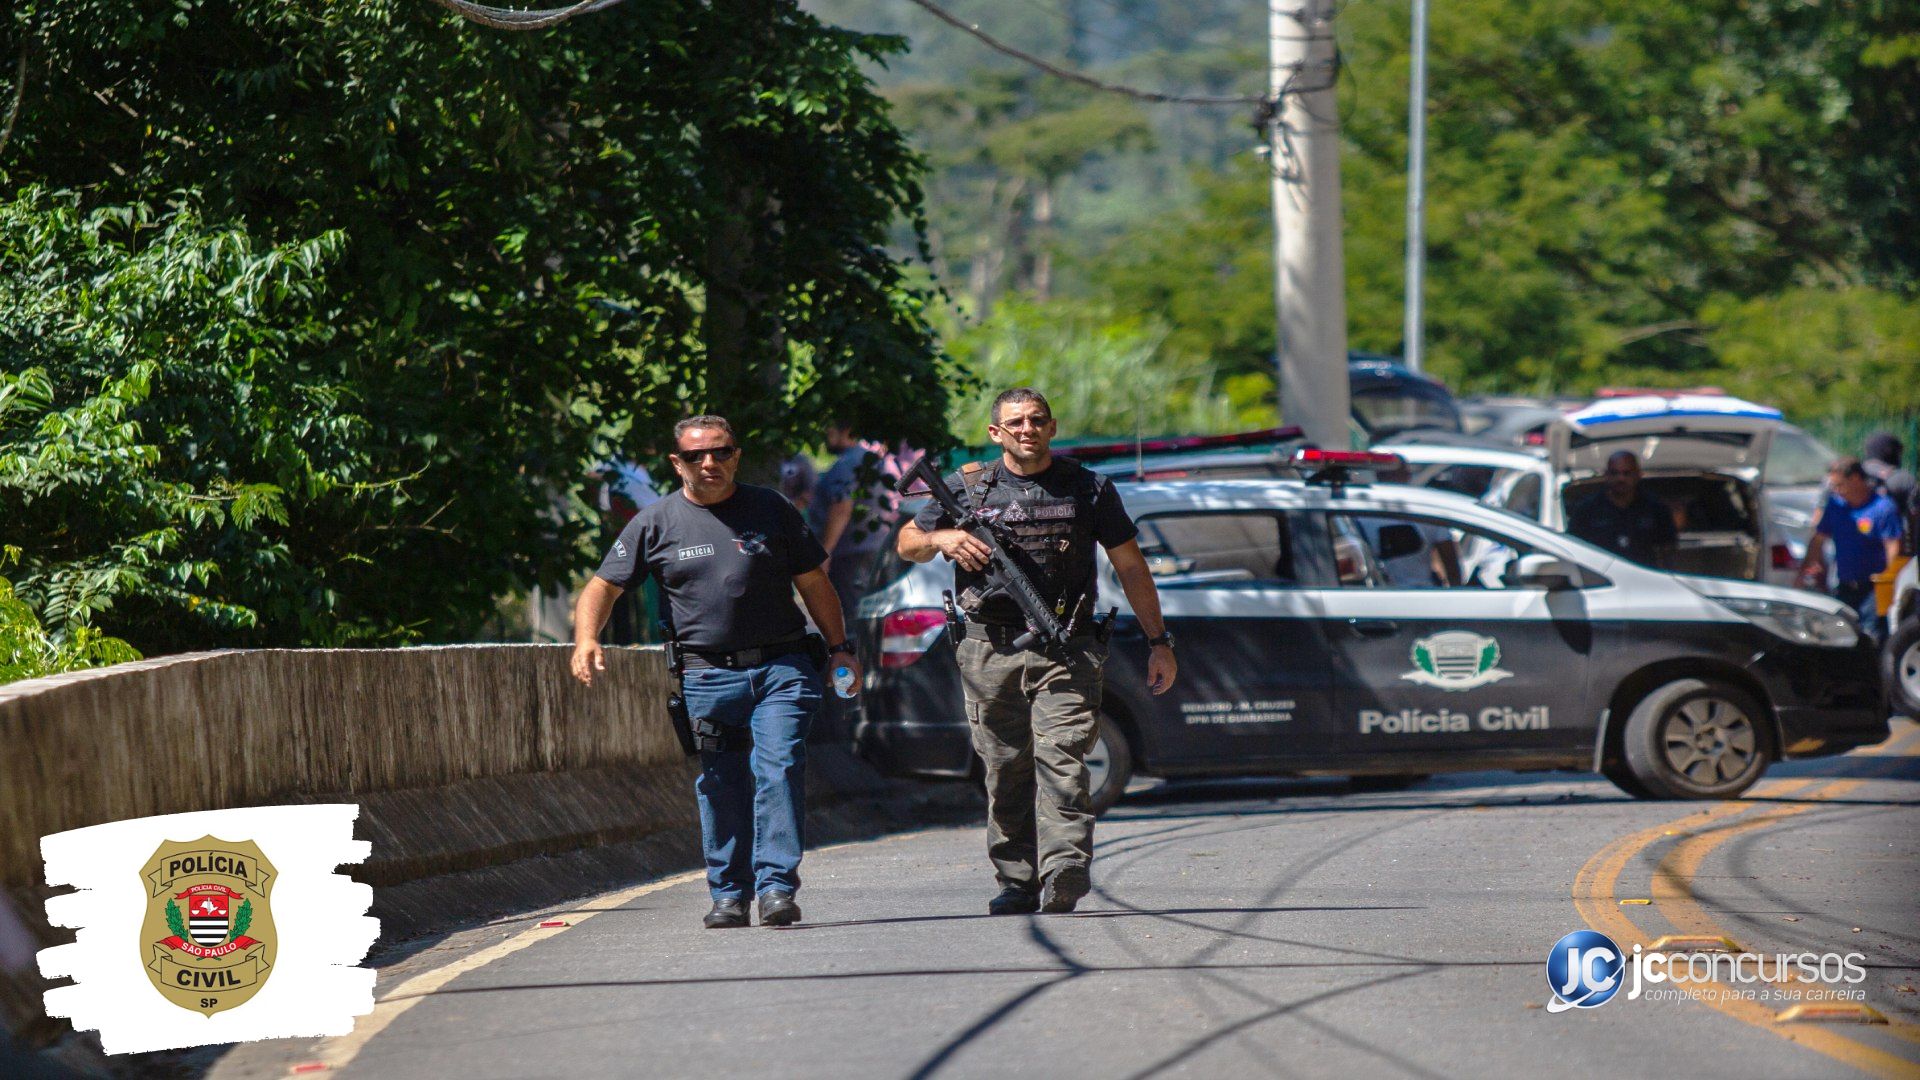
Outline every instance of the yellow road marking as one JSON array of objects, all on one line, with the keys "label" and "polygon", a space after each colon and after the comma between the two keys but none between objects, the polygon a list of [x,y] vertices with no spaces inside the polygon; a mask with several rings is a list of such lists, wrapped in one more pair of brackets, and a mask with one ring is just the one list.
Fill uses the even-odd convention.
[{"label": "yellow road marking", "polygon": [[[1727,820],[1761,808],[1757,803],[1722,802],[1699,812],[1618,838],[1601,849],[1577,872],[1571,895],[1578,911],[1590,927],[1608,935],[1624,948],[1649,945],[1652,939],[1621,911],[1613,896],[1621,874],[1634,858],[1666,836],[1690,834],[1666,860],[1656,874],[1652,894],[1658,910],[1679,928],[1692,933],[1724,936],[1693,898],[1687,883],[1705,855],[1726,838],[1766,826],[1811,808],[1805,805],[1766,809],[1739,824]],[[1812,1028],[1784,1029],[1775,1023],[1775,1013],[1756,1002],[1727,998],[1682,984],[1681,988],[1700,1003],[1873,1075],[1904,1080],[1920,1076],[1919,1064],[1831,1032]],[[1863,779],[1845,779],[1813,786],[1812,780],[1779,781],[1755,789],[1760,798],[1777,798],[1800,792],[1802,798],[1834,798],[1867,782]],[[1864,757],[1905,749],[1920,731],[1911,731],[1860,753]],[[1907,1038],[1913,1026],[1902,1023],[1890,1027]]]},{"label": "yellow road marking", "polygon": [[[1654,872],[1652,894],[1660,914],[1685,934],[1723,938],[1724,933],[1696,897],[1690,884],[1709,854],[1724,843],[1740,835],[1762,829],[1814,808],[1812,802],[1771,808],[1738,823],[1706,833],[1688,836],[1663,858]],[[1811,799],[1829,800],[1843,797],[1869,782],[1870,777],[1830,781],[1808,795]],[[1920,1044],[1920,1026],[1902,1021],[1887,1021],[1888,1030],[1904,1039]],[[1885,744],[1885,754],[1912,741],[1914,732]],[[1771,984],[1780,987],[1794,987],[1792,980]]]},{"label": "yellow road marking", "polygon": [[561,925],[535,925],[506,939],[400,983],[377,1002],[373,1012],[360,1018],[351,1032],[322,1042],[315,1061],[337,1072],[351,1062],[370,1040],[382,1033],[404,1013],[439,990],[455,978],[585,923],[598,913],[623,906],[639,897],[704,877],[704,872],[690,872],[594,898],[592,907],[572,910]]}]

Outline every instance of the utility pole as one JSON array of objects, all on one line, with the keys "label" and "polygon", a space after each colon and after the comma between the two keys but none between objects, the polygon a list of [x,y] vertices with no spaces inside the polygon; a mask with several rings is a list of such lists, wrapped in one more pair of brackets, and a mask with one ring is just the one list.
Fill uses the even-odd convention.
[{"label": "utility pole", "polygon": [[1348,447],[1350,403],[1347,361],[1337,116],[1335,88],[1334,0],[1269,0],[1270,91],[1274,98],[1268,150],[1275,231],[1275,287],[1279,397],[1284,421],[1301,426],[1309,440],[1329,450]]},{"label": "utility pole", "polygon": [[1409,97],[1409,169],[1407,198],[1405,308],[1403,331],[1405,363],[1416,373],[1423,371],[1423,287],[1425,254],[1424,237],[1424,176],[1426,109],[1426,77],[1428,0],[1412,0],[1411,75]]}]

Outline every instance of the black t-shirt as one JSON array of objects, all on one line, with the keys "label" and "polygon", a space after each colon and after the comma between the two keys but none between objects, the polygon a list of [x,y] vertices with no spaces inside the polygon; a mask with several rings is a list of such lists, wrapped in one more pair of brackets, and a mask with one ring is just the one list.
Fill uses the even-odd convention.
[{"label": "black t-shirt", "polygon": [[794,601],[792,578],[819,567],[827,556],[796,508],[774,489],[743,484],[725,501],[707,507],[696,504],[678,490],[642,510],[624,527],[596,575],[623,589],[634,588],[649,572],[659,574],[678,639],[689,648],[726,653],[791,639],[805,633],[805,621]]},{"label": "black t-shirt", "polygon": [[[973,478],[972,496],[965,493],[959,471],[945,477],[949,488],[959,492],[963,506],[984,492],[986,510],[1002,525],[1027,534],[1049,523],[1074,526],[1076,534],[1090,537],[1108,550],[1134,539],[1139,531],[1125,510],[1121,496],[1108,479],[1070,460],[1056,457],[1047,470],[1026,478],[998,465],[999,477],[989,487],[987,481],[997,466],[991,462]],[[1065,592],[1086,589],[1087,610],[1098,609],[1097,586],[1092,573],[1094,555],[1091,546],[1081,543],[1042,564],[1016,548],[1010,553],[1049,603],[1057,603]],[[968,614],[984,623],[1020,625],[1024,616],[1011,597],[996,592]],[[914,519],[923,532],[952,527],[954,522],[936,502],[929,502]],[[964,602],[970,589],[982,594],[986,587],[985,575],[955,566],[955,584]],[[1070,518],[1057,518],[1050,511],[1071,499],[1078,503]]]},{"label": "black t-shirt", "polygon": [[1675,544],[1678,536],[1671,512],[1663,505],[1647,496],[1643,491],[1636,491],[1635,496],[1625,508],[1617,506],[1602,491],[1577,504],[1570,515],[1568,533],[1641,565],[1655,566],[1657,549]]}]

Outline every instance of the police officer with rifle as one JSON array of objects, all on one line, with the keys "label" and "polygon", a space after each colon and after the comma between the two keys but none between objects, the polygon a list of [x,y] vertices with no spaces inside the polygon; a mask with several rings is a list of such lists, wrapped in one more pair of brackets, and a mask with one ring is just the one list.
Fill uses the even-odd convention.
[{"label": "police officer with rifle", "polygon": [[1163,625],[1156,588],[1119,495],[1107,479],[1049,450],[1057,426],[1044,396],[1024,386],[1003,392],[993,402],[988,434],[1002,452],[996,462],[969,465],[941,480],[923,460],[914,472],[936,498],[899,534],[897,552],[915,563],[943,555],[956,565],[957,607],[949,600],[949,615],[975,748],[984,762],[989,806],[988,851],[1001,891],[987,905],[991,915],[1071,911],[1091,888],[1092,816],[1086,755],[1095,743],[1111,612],[1099,618],[1094,543],[1104,548],[1150,646],[1147,682],[1156,695],[1169,689],[1176,675],[1172,636]]},{"label": "police officer with rifle", "polygon": [[[850,695],[858,690],[861,669],[845,636],[842,607],[822,565],[827,555],[793,506],[774,489],[735,483],[740,457],[731,427],[721,416],[695,416],[676,424],[672,459],[683,486],[630,520],[576,603],[572,673],[588,686],[606,664],[598,638],[616,598],[650,573],[659,579],[668,616],[669,660],[675,683],[668,710],[684,747],[700,755],[701,771],[695,783],[712,906],[703,923],[708,929],[748,926],[747,899],[757,894],[760,924],[779,927],[800,921],[798,870],[803,850],[805,737],[823,697],[822,670],[834,669],[837,690]],[[809,634],[793,596],[796,589],[824,636]]]}]

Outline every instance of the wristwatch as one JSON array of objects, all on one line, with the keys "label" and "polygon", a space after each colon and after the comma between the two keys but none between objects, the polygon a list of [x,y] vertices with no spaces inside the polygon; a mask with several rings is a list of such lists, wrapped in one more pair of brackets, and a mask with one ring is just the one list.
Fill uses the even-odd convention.
[{"label": "wristwatch", "polygon": [[856,648],[849,639],[838,644],[828,647],[826,651],[829,656],[836,654],[844,653],[850,655],[855,654]]},{"label": "wristwatch", "polygon": [[1163,629],[1163,632],[1159,636],[1148,639],[1147,643],[1150,648],[1163,645],[1171,649],[1174,647],[1174,636],[1170,629]]}]

